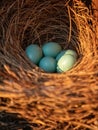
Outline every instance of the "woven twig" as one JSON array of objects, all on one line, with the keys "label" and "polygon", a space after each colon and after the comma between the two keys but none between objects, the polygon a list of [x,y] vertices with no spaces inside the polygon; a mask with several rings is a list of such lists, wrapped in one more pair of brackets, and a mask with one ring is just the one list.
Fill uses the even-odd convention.
[{"label": "woven twig", "polygon": [[[88,8],[84,4],[77,0],[61,0],[63,1],[55,0],[51,0],[47,1],[43,0],[12,0],[2,3],[2,7],[0,6],[0,66],[0,103],[1,101],[0,110],[4,110],[8,112],[14,113],[15,112],[19,114],[24,118],[28,120],[31,125],[32,129],[37,130],[64,130],[98,130],[98,71],[98,51],[96,33],[96,20],[93,16]],[[26,46],[32,43],[36,43],[41,45],[48,41],[55,41],[59,43],[64,49],[70,48],[76,50],[78,54],[78,60],[75,66],[69,71],[65,73],[60,74],[56,73],[52,74],[46,73],[29,61],[25,54],[25,50]]]}]

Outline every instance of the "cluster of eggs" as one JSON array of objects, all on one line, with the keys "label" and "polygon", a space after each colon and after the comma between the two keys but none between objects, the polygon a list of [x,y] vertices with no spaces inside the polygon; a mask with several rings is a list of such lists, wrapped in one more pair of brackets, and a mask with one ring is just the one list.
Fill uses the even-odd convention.
[{"label": "cluster of eggs", "polygon": [[69,70],[73,67],[76,62],[77,58],[77,53],[73,50],[70,49],[66,50],[62,50],[62,48],[58,43],[54,42],[49,42],[45,43],[42,47],[40,47],[36,44],[32,44],[28,46],[27,47],[25,51],[27,56],[33,63],[37,65],[46,72],[50,73],[57,72],[59,73],[68,71]]}]

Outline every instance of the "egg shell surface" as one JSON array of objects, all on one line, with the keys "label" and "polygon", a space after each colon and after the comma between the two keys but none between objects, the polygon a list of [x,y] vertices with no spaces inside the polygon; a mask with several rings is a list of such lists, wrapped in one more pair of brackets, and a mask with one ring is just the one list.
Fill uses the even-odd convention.
[{"label": "egg shell surface", "polygon": [[42,50],[37,44],[32,44],[28,46],[27,47],[25,51],[27,56],[34,64],[38,64],[43,55]]},{"label": "egg shell surface", "polygon": [[74,56],[65,54],[66,55],[64,55],[58,60],[57,65],[57,72],[65,72],[69,70],[73,67],[76,62],[76,58]]},{"label": "egg shell surface", "polygon": [[76,59],[78,56],[76,52],[76,51],[69,49],[67,50],[66,50],[65,54],[69,54],[75,57]]},{"label": "egg shell surface", "polygon": [[63,49],[61,47],[58,43],[54,42],[49,42],[45,43],[42,47],[43,52],[45,56],[47,56],[56,57],[58,53]]},{"label": "egg shell surface", "polygon": [[58,61],[66,52],[66,50],[61,51],[57,56],[56,59]]},{"label": "egg shell surface", "polygon": [[49,72],[52,73],[56,71],[56,68],[57,64],[56,59],[52,58],[54,57],[49,57],[48,56],[44,57],[40,60],[39,65],[39,67],[43,69],[45,72]]},{"label": "egg shell surface", "polygon": [[75,57],[76,59],[77,57],[77,53],[73,50],[70,49],[66,50],[62,50],[56,57],[57,62],[64,54],[69,54]]}]

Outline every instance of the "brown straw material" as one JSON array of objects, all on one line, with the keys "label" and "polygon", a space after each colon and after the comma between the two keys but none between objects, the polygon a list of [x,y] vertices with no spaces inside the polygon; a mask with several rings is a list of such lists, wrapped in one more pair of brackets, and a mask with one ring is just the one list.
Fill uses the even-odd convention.
[{"label": "brown straw material", "polygon": [[[50,1],[42,0],[11,0],[3,2],[3,0],[1,0],[2,6],[0,4],[0,111],[5,111],[9,113],[17,113],[19,118],[21,117],[26,119],[30,123],[30,127],[34,130],[98,130],[98,48],[96,34],[96,20],[89,9],[82,3],[78,0],[48,0]],[[43,44],[48,41],[55,41],[59,43],[65,49],[70,48],[76,50],[78,54],[78,60],[75,66],[69,71],[65,73],[60,74],[56,73],[52,74],[46,73],[29,61],[25,54],[25,49],[29,44],[33,43],[37,43],[41,46]],[[10,130],[18,130],[18,129],[12,122]],[[6,125],[1,122],[0,120],[0,125],[2,126]],[[27,124],[25,122],[24,126]]]}]

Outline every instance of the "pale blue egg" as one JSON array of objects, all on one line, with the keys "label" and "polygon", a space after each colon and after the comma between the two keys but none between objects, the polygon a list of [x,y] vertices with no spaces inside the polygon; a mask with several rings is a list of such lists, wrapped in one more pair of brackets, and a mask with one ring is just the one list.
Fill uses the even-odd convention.
[{"label": "pale blue egg", "polygon": [[56,59],[58,61],[66,52],[66,50],[61,51],[57,56]]},{"label": "pale blue egg", "polygon": [[59,73],[63,72],[57,65],[57,72]]},{"label": "pale blue egg", "polygon": [[25,51],[27,56],[34,64],[38,64],[43,55],[42,50],[39,46],[35,44],[32,44],[28,46]]},{"label": "pale blue egg", "polygon": [[75,57],[76,59],[78,56],[76,52],[76,51],[69,49],[67,50],[66,50],[65,54],[69,54]]},{"label": "pale blue egg", "polygon": [[47,56],[56,57],[58,53],[63,49],[61,47],[58,43],[54,42],[49,42],[45,44],[42,46],[42,49],[45,56]]},{"label": "pale blue egg", "polygon": [[68,50],[64,50],[59,53],[56,58],[57,62],[64,54],[69,54],[75,57],[76,59],[77,57],[77,55],[76,51],[69,49]]},{"label": "pale blue egg", "polygon": [[58,60],[57,65],[57,72],[65,72],[69,70],[73,67],[76,62],[76,58],[74,56],[67,54],[64,55]]},{"label": "pale blue egg", "polygon": [[45,57],[44,57],[40,60],[39,65],[39,67],[43,69],[45,72],[49,72],[52,73],[56,71],[56,67],[57,63],[55,59],[53,57],[49,57],[47,56]]}]

